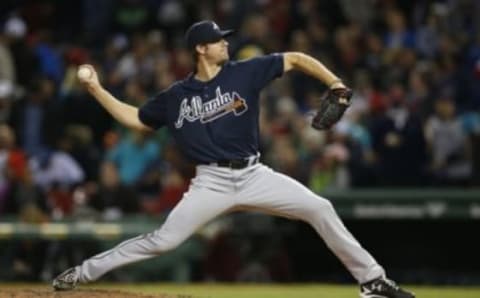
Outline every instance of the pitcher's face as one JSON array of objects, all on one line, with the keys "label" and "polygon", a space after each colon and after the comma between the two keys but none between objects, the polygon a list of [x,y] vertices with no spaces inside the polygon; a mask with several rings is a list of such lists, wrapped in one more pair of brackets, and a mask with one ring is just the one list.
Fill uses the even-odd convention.
[{"label": "pitcher's face", "polygon": [[224,63],[229,60],[228,47],[228,42],[224,39],[222,39],[217,42],[211,43],[206,44],[202,46],[203,50],[203,55],[205,56],[206,60],[212,62],[210,63],[215,64],[219,65]]}]

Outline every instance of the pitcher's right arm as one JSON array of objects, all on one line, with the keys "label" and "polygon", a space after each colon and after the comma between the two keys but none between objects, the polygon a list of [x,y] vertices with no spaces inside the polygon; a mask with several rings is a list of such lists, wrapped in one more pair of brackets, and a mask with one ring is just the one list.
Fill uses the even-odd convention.
[{"label": "pitcher's right arm", "polygon": [[92,96],[119,122],[129,128],[141,131],[152,131],[152,129],[141,122],[138,115],[138,108],[123,102],[114,97],[111,93],[104,89],[100,83],[96,72],[93,66],[86,64],[79,67],[88,67],[91,71],[91,75],[88,77],[80,77],[78,78]]}]

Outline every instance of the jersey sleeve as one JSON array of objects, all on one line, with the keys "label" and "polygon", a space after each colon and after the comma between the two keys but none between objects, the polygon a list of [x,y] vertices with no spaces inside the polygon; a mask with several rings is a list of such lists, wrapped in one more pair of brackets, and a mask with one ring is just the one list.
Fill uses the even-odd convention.
[{"label": "jersey sleeve", "polygon": [[253,68],[252,79],[253,77],[253,84],[257,89],[261,89],[273,80],[279,77],[283,74],[284,70],[284,61],[283,54],[276,53],[267,55],[253,58],[249,61],[249,65]]},{"label": "jersey sleeve", "polygon": [[163,92],[151,98],[144,104],[139,108],[138,116],[140,121],[147,126],[155,130],[167,124],[167,100],[166,93]]}]

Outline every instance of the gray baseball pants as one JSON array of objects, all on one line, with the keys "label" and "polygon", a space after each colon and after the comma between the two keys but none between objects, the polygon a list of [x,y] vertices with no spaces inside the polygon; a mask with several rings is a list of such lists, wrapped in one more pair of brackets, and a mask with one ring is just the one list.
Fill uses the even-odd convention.
[{"label": "gray baseball pants", "polygon": [[80,273],[79,282],[90,282],[96,280],[104,274],[114,269],[127,264],[155,257],[175,248],[202,226],[219,215],[238,209],[262,211],[269,214],[302,220],[310,224],[323,239],[331,250],[341,261],[359,283],[369,281],[385,274],[384,270],[366,250],[360,245],[343,224],[329,201],[317,195],[301,184],[288,176],[276,172],[261,163],[239,170],[207,165],[197,165],[197,175],[192,181],[190,187],[181,200],[169,215],[161,227],[154,231],[125,241],[113,248],[90,258],[86,260],[78,267]]}]

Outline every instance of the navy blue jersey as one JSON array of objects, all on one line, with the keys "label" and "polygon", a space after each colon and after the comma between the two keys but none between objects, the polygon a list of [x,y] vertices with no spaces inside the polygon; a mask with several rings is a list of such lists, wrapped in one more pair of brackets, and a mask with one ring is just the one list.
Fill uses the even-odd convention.
[{"label": "navy blue jersey", "polygon": [[171,87],[152,98],[139,109],[139,119],[146,125],[154,129],[166,126],[186,157],[197,163],[208,163],[223,160],[241,159],[258,153],[259,141],[259,94],[262,88],[274,79],[283,74],[283,54],[273,54],[242,61],[231,61],[226,63],[214,78],[207,82],[197,81],[191,73],[185,80],[174,83]]}]

